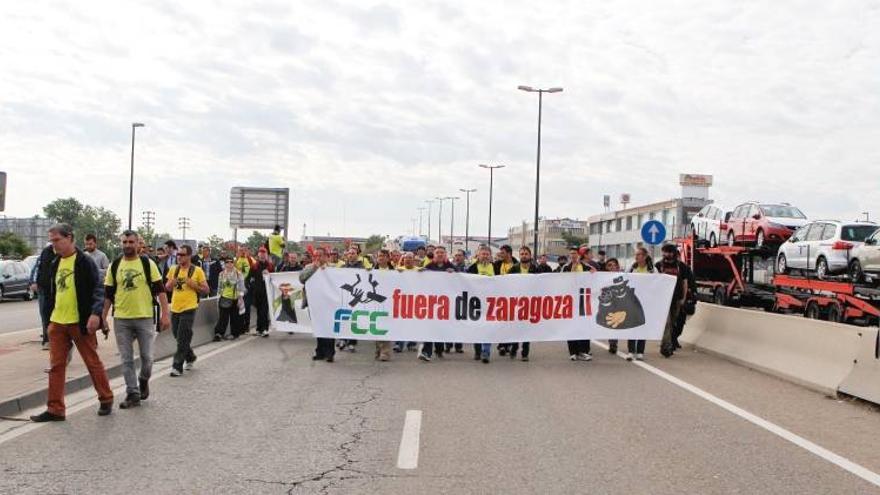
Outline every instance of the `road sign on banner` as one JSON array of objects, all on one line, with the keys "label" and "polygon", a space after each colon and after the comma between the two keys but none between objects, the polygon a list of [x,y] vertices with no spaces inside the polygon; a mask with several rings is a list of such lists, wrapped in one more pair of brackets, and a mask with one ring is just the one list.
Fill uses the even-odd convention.
[{"label": "road sign on banner", "polygon": [[662,243],[666,237],[666,227],[659,221],[655,220],[651,220],[642,225],[641,231],[641,236],[644,242],[650,245],[656,245]]}]

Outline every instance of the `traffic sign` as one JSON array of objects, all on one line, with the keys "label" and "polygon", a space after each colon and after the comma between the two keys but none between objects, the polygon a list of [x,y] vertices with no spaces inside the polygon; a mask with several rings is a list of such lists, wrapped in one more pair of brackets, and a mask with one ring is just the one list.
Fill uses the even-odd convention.
[{"label": "traffic sign", "polygon": [[641,229],[641,236],[644,242],[651,245],[656,245],[662,243],[666,237],[666,227],[659,221],[655,220],[651,220],[645,223],[644,223]]}]

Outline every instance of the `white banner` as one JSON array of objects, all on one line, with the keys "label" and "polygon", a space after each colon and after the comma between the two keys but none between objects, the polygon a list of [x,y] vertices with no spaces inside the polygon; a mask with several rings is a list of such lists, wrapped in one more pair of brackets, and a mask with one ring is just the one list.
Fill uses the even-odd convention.
[{"label": "white banner", "polygon": [[517,274],[493,277],[454,273],[327,268],[319,271],[306,282],[306,289],[315,336],[322,337],[399,341],[484,343],[594,339],[661,339],[676,279],[667,275],[599,272],[594,274],[584,273]]},{"label": "white banner", "polygon": [[271,273],[268,277],[264,277],[270,309],[270,329],[274,331],[293,333],[312,333],[311,323],[307,309],[303,309],[303,286],[299,280],[299,272],[282,272],[280,273]]}]

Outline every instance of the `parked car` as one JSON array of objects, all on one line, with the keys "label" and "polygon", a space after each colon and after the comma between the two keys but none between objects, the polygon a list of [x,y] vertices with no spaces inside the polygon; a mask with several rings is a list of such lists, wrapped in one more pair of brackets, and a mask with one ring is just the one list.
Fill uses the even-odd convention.
[{"label": "parked car", "polygon": [[34,295],[30,288],[29,277],[30,279],[30,270],[24,262],[11,260],[0,260],[0,300],[7,297],[20,296],[27,300],[31,300]]},{"label": "parked car", "polygon": [[817,278],[823,279],[832,274],[844,273],[849,269],[852,251],[863,245],[866,238],[870,237],[880,226],[872,222],[842,222],[834,220],[821,220],[811,222],[797,230],[788,240],[781,245],[777,257],[777,273],[786,273],[792,269],[815,272]]},{"label": "parked car", "polygon": [[778,245],[786,241],[796,230],[807,223],[807,218],[799,209],[787,204],[762,204],[755,202],[748,202],[738,206],[729,216],[726,223],[727,233],[727,244],[732,246],[738,243],[750,243],[759,249],[769,244]]},{"label": "parked car", "polygon": [[875,230],[861,245],[852,250],[849,263],[849,272],[851,279],[855,282],[863,282],[867,277],[871,277],[875,282],[880,278],[880,230]]},{"label": "parked car", "polygon": [[726,210],[720,206],[715,204],[711,204],[703,207],[691,220],[691,230],[695,245],[702,243],[712,247],[716,247],[722,238],[722,234],[725,230],[725,218]]}]

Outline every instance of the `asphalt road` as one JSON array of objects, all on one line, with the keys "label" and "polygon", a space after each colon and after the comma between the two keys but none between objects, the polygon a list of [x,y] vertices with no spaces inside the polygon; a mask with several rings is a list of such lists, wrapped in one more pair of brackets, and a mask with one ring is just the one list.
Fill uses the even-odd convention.
[{"label": "asphalt road", "polygon": [[40,321],[37,301],[24,301],[18,298],[8,298],[0,301],[0,334],[30,329],[39,329],[40,325]]},{"label": "asphalt road", "polygon": [[[414,353],[395,355],[393,362],[375,363],[365,341],[357,354],[342,354],[334,364],[310,361],[312,339],[274,335],[269,339],[252,339],[196,363],[196,370],[178,379],[159,373],[153,383],[153,396],[140,408],[99,419],[92,406],[69,416],[67,422],[44,425],[11,439],[0,430],[0,493],[474,493],[741,493],[745,494],[880,493],[877,486],[663,378],[594,346],[594,362],[568,362],[563,343],[536,345],[529,364],[498,357],[489,366],[471,360],[469,352],[428,363],[417,362]],[[665,361],[649,348],[648,363],[875,472],[880,471],[876,442],[880,435],[880,411],[859,402],[835,400],[701,353],[685,352]],[[409,471],[396,468],[406,410],[422,411],[418,467]]]}]

